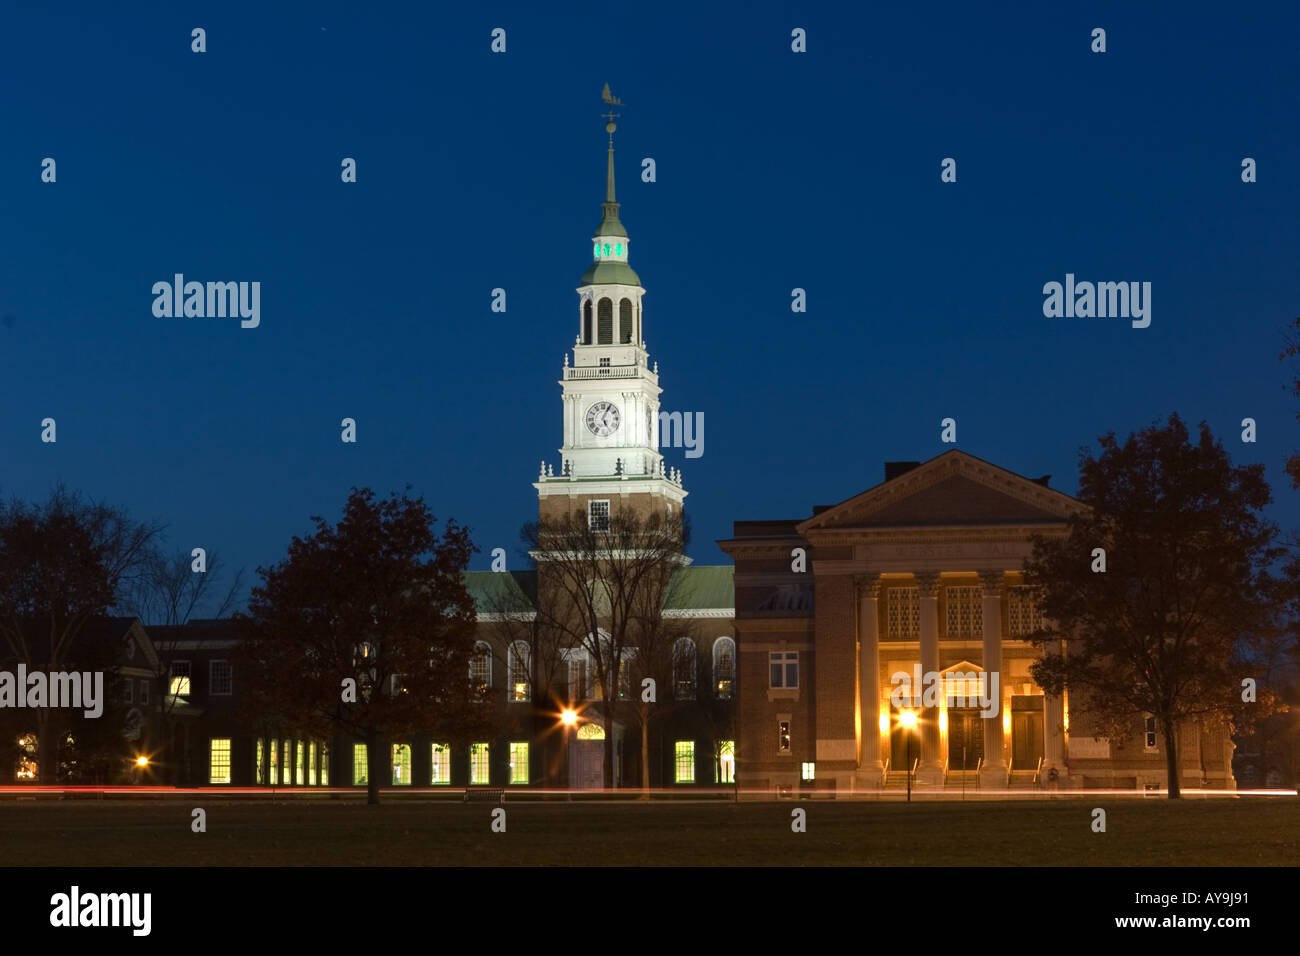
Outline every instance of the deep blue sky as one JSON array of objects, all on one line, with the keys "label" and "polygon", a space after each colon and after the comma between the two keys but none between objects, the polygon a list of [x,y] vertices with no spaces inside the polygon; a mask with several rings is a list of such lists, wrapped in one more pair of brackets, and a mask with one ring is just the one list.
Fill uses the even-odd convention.
[{"label": "deep blue sky", "polygon": [[[607,81],[626,104],[616,141],[622,219],[646,290],[645,337],[660,366],[664,408],[705,413],[705,457],[669,456],[684,471],[699,563],[725,562],[715,543],[737,519],[801,516],[880,482],[883,461],[939,455],[939,419],[956,417],[960,449],[1075,492],[1077,449],[1110,429],[1125,434],[1173,412],[1210,423],[1238,462],[1266,462],[1284,526],[1300,525],[1300,500],[1280,471],[1300,437],[1280,352],[1285,324],[1300,312],[1299,14],[1253,5],[1191,4],[1144,13],[1127,4],[1049,5],[746,5],[744,14],[715,12],[710,4],[616,3],[552,9],[315,3],[281,11],[223,1],[182,10],[163,2],[79,13],[6,10],[0,22],[0,495],[42,499],[56,481],[168,525],[172,546],[213,548],[238,567],[274,563],[316,512],[335,519],[351,485],[414,490],[472,529],[483,569],[494,546],[516,554],[519,524],[535,516],[538,461],[560,462],[560,365],[577,329],[575,292],[599,217],[605,161],[599,89]],[[244,331],[234,319],[154,318],[151,285],[180,271],[193,280],[260,280],[262,327]],[[1070,272],[1082,279],[1152,281],[1153,321],[1043,318],[1041,286]],[[359,444],[339,442],[342,417],[358,419]],[[358,159],[359,183],[340,183],[341,157]],[[1258,420],[1259,444],[1240,443],[1242,417]],[[39,422],[57,418],[58,445],[41,444]],[[191,27],[207,29],[208,53],[190,53]],[[1242,157],[1258,160],[1259,183],[1240,182]],[[790,290],[807,289],[809,312],[791,314]],[[940,183],[940,160],[957,159],[958,183]],[[1108,53],[1089,52],[1094,26],[1107,28]],[[39,182],[43,157],[57,159],[58,183]],[[508,53],[492,55],[489,32],[506,28]],[[508,290],[508,313],[490,312],[492,288]],[[793,27],[807,29],[809,52],[790,52]],[[658,182],[639,181],[644,156],[657,160]]]}]

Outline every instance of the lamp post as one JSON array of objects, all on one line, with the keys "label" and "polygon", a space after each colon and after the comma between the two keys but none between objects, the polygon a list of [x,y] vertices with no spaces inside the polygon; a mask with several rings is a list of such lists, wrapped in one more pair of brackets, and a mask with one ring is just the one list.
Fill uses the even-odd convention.
[{"label": "lamp post", "polygon": [[907,803],[911,798],[912,738],[914,729],[917,723],[916,713],[910,709],[903,709],[899,715],[899,723],[905,730],[907,734],[906,743],[906,765],[905,769],[907,784]]}]

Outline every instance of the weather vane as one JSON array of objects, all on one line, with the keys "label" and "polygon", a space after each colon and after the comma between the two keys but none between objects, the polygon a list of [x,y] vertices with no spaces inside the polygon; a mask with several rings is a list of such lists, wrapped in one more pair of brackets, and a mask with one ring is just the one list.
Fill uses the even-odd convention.
[{"label": "weather vane", "polygon": [[613,107],[623,105],[619,99],[611,94],[609,84],[605,82],[602,94],[602,101],[610,108],[610,112],[602,114],[602,117],[607,119],[606,130],[610,137],[610,145],[612,149],[612,135],[616,128],[616,124],[612,121],[621,116],[621,114],[612,112]]}]

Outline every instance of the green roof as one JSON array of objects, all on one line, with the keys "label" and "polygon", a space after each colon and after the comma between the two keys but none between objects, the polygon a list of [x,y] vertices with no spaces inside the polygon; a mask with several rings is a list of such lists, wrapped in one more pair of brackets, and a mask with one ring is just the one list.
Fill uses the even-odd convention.
[{"label": "green roof", "polygon": [[[479,612],[488,614],[532,610],[536,607],[537,585],[537,571],[531,570],[510,572],[472,571],[464,572],[464,582]],[[666,604],[666,609],[679,610],[730,608],[734,607],[734,568],[730,565],[718,566],[689,566],[678,571]]]},{"label": "green roof", "polygon": [[641,284],[638,276],[632,268],[625,262],[609,260],[595,262],[584,272],[580,281],[580,285],[601,284],[618,284],[639,287]]},{"label": "green roof", "polygon": [[464,583],[479,613],[503,613],[513,611],[526,611],[536,609],[537,575],[535,570],[510,572],[468,571],[464,573]]},{"label": "green roof", "polygon": [[666,604],[667,609],[702,609],[734,607],[734,565],[717,566],[689,566],[680,570]]}]

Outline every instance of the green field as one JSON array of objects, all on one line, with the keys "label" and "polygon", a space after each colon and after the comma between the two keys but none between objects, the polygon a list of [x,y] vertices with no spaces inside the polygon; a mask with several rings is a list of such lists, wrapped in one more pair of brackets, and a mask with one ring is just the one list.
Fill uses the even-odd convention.
[{"label": "green field", "polygon": [[[506,833],[492,833],[492,805],[412,801],[374,807],[342,801],[229,802],[199,797],[193,800],[0,802],[0,841],[8,866],[363,865],[909,865],[1300,865],[1300,801],[1293,797],[1207,800],[1077,799],[1030,802],[838,803],[804,802],[643,804],[633,803],[506,803]],[[807,833],[791,832],[791,811],[796,805],[807,811]],[[1107,809],[1107,833],[1090,830],[1092,807]],[[207,810],[207,833],[191,832],[191,808]]]}]

